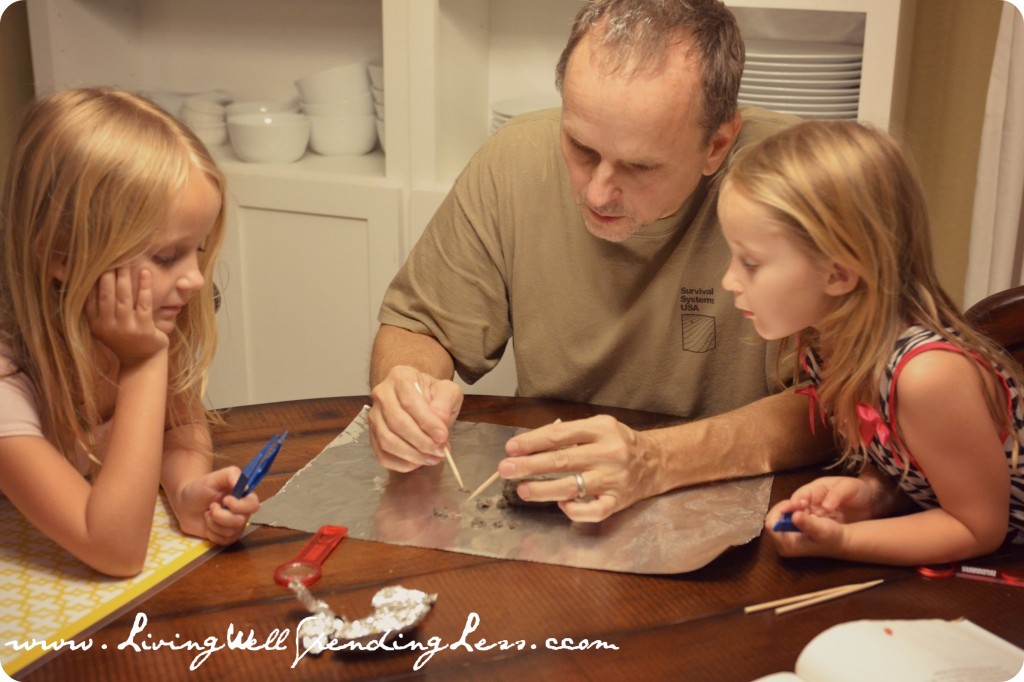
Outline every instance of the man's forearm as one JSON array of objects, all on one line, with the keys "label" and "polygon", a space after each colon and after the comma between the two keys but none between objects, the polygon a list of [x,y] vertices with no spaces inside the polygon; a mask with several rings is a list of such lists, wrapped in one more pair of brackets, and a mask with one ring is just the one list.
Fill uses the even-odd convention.
[{"label": "man's forearm", "polygon": [[451,357],[442,345],[431,336],[416,333],[390,325],[381,325],[377,333],[372,350],[370,366],[370,388],[374,387],[387,376],[388,372],[397,365],[407,365],[440,379],[451,379],[454,374],[454,364]]},{"label": "man's forearm", "polygon": [[808,419],[808,399],[804,396],[788,392],[765,398],[727,413],[683,425],[648,432],[660,454],[664,475],[660,492],[701,483],[755,475],[797,467],[824,461],[835,448],[831,430],[819,421],[816,425],[816,435],[811,434]]}]

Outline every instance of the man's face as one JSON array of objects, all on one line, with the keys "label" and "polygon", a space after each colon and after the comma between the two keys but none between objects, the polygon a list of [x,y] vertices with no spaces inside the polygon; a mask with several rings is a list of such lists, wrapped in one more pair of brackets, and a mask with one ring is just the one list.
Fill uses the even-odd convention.
[{"label": "man's face", "polygon": [[699,123],[702,111],[699,63],[687,53],[686,44],[673,46],[664,68],[655,73],[626,74],[609,72],[592,61],[592,41],[589,35],[581,40],[568,62],[563,82],[563,110],[561,122],[561,145],[576,199],[589,232],[608,241],[623,241],[641,227],[677,212],[705,174],[716,172],[736,133],[724,140],[719,132],[707,145]]}]

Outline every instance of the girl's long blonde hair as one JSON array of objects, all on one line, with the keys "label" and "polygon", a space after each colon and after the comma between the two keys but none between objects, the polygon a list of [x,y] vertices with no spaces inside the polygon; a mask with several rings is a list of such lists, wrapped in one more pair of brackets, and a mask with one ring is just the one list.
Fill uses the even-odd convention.
[{"label": "girl's long blonde hair", "polygon": [[[862,467],[857,404],[862,402],[880,411],[879,386],[897,340],[907,324],[918,324],[1021,378],[1019,369],[999,346],[970,327],[940,285],[933,262],[928,213],[920,181],[899,144],[890,136],[855,122],[805,121],[737,154],[725,181],[749,199],[766,208],[810,254],[840,262],[859,276],[858,284],[815,329],[797,334],[795,351],[800,357],[811,346],[824,358],[818,396],[823,414],[832,414],[842,453],[841,462]],[[994,421],[1014,433],[1004,394],[985,396]],[[988,371],[975,359],[979,371]]]},{"label": "girl's long blonde hair", "polygon": [[[175,198],[192,172],[200,172],[216,186],[221,196],[221,211],[198,259],[205,282],[203,289],[189,300],[170,339],[168,421],[171,426],[211,417],[202,404],[207,372],[214,355],[217,337],[214,316],[213,272],[223,237],[225,178],[202,143],[181,123],[146,98],[111,88],[82,88],[55,93],[38,99],[26,111],[9,166],[0,206],[3,255],[0,285],[0,336],[12,351],[15,363],[32,381],[44,432],[73,464],[76,460],[76,445],[94,453],[92,429],[104,420],[98,400],[102,378],[96,366],[95,344],[83,309],[101,274],[146,255],[157,228],[165,224]],[[62,282],[54,278],[55,264],[62,264]]]}]

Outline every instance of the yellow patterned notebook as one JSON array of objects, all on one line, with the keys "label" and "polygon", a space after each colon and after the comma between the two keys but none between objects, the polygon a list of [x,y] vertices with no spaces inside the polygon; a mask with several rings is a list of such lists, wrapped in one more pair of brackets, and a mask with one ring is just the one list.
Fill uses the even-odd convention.
[{"label": "yellow patterned notebook", "polygon": [[0,496],[0,662],[6,675],[12,675],[50,651],[42,646],[43,641],[53,647],[70,640],[150,590],[217,546],[208,541],[182,535],[163,496],[157,502],[145,568],[139,575],[129,579],[110,578],[91,569],[47,538],[27,522],[8,500]]}]

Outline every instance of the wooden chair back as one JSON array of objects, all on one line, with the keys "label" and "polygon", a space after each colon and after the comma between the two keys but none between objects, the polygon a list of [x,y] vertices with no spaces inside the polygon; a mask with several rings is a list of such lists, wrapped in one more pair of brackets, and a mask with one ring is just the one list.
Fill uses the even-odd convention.
[{"label": "wooden chair back", "polygon": [[1020,364],[1024,367],[1024,285],[993,294],[976,303],[965,312],[965,318],[973,326],[1003,346]]}]

